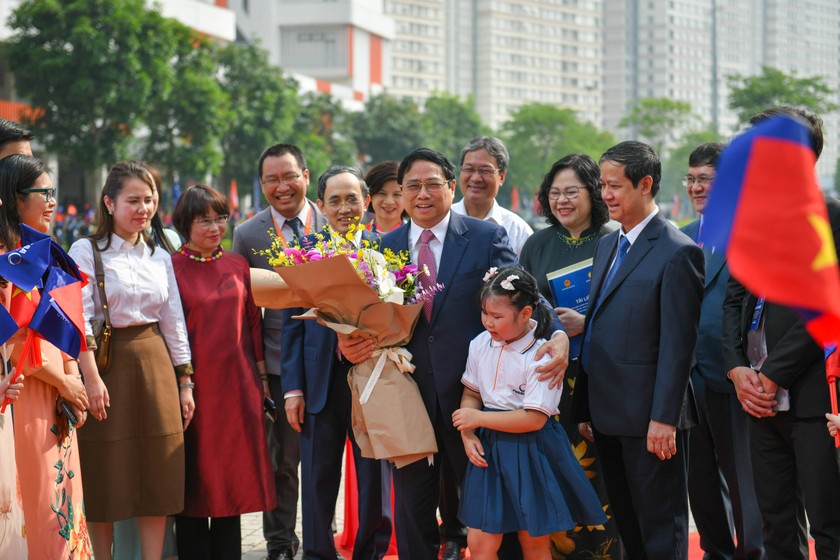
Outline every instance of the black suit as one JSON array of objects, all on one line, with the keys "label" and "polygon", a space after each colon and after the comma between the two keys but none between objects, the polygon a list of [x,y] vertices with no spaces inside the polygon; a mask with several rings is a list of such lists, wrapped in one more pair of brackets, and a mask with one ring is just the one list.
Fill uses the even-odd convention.
[{"label": "black suit", "polygon": [[[824,415],[830,408],[829,392],[825,376],[824,351],[808,334],[804,325],[791,309],[767,302],[763,310],[767,355],[760,372],[790,392],[790,410],[762,419],[750,417],[750,445],[757,497],[764,524],[764,544],[769,560],[808,559],[804,514],[807,510],[810,533],[815,538],[817,558],[836,560],[840,554],[840,477],[834,445],[826,430]],[[724,360],[727,371],[739,366],[751,367],[747,355],[747,338],[757,299],[733,278],[729,281],[724,308],[723,331]],[[836,247],[840,242],[840,203],[832,199],[826,199]]]},{"label": "black suit", "polygon": [[[585,320],[582,359],[583,370],[576,383],[575,400],[587,399],[598,451],[602,461],[605,483],[621,537],[630,558],[657,560],[686,559],[688,548],[688,511],[686,482],[688,429],[694,422],[693,403],[689,380],[697,334],[702,293],[704,262],[701,250],[658,213],[647,224],[632,245],[608,286],[602,286],[612,264],[619,238],[619,231],[600,238],[595,251],[588,312]],[[647,451],[647,433],[652,420],[676,426],[677,452],[672,459],[663,461]]]},{"label": "black suit", "polygon": [[[697,405],[698,423],[690,432],[690,443],[688,487],[691,510],[700,538],[705,560],[724,560],[741,559],[760,560],[764,558],[761,516],[755,493],[748,443],[748,417],[743,412],[732,384],[727,380],[721,343],[723,304],[730,275],[723,252],[703,249],[706,265],[703,298],[694,366],[691,377]],[[681,229],[696,241],[701,224],[698,219]],[[737,534],[737,546],[732,532]]]}]

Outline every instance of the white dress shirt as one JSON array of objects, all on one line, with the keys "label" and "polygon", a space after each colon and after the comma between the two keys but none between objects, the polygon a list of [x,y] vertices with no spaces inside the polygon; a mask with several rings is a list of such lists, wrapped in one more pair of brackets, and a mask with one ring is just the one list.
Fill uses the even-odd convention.
[{"label": "white dress shirt", "polygon": [[[435,236],[435,240],[430,241],[429,246],[435,259],[436,269],[439,273],[443,246],[451,216],[451,212],[447,212],[444,218],[437,224],[430,229]],[[420,242],[420,238],[424,228],[411,221],[409,233],[409,247],[411,262],[417,264]]]},{"label": "white dress shirt", "polygon": [[[142,241],[133,244],[112,233],[110,248],[101,252],[105,279],[105,291],[108,301],[111,325],[114,329],[149,324],[157,322],[167,345],[174,366],[190,363],[191,357],[183,310],[170,256],[165,250],[158,247],[154,252]],[[90,320],[103,318],[96,280],[92,246],[88,239],[80,239],[71,246],[69,254],[90,280],[82,290],[84,314],[87,319],[85,326],[87,336],[93,336]]]},{"label": "white dress shirt", "polygon": [[[494,198],[493,204],[489,212],[482,220],[494,223],[501,226],[505,229],[508,236],[510,245],[516,254],[519,255],[525,242],[533,233],[532,229],[525,220],[515,213],[499,205]],[[452,206],[452,210],[464,216],[468,215],[463,199]]]},{"label": "white dress shirt", "polygon": [[[279,213],[273,207],[269,206],[271,214],[275,224],[280,228],[285,239],[290,240],[294,237],[294,231],[288,222],[289,220]],[[306,201],[302,209],[296,216],[301,222],[302,228],[305,228],[311,211],[310,205],[308,201]],[[307,232],[308,231],[303,230],[304,235],[315,232],[311,231]]]},{"label": "white dress shirt", "polygon": [[[631,248],[641,233],[648,224],[659,211],[659,208],[655,206],[653,211],[643,219],[640,223],[633,227],[630,231],[625,233],[622,227],[619,232],[617,247],[620,243],[621,237],[626,237]],[[611,268],[615,261],[617,254],[617,250],[611,263]]]}]

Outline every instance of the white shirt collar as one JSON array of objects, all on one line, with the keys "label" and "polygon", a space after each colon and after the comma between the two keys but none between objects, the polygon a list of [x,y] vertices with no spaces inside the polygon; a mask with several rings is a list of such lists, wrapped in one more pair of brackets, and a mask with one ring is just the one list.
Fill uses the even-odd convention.
[{"label": "white shirt collar", "polygon": [[[491,208],[485,216],[481,218],[484,221],[491,221],[498,225],[502,225],[503,215],[503,209],[494,198]],[[462,215],[469,216],[463,198],[452,206],[452,210]]]},{"label": "white shirt collar", "polygon": [[441,221],[437,224],[430,228],[424,228],[418,225],[412,220],[411,222],[409,234],[409,245],[412,247],[419,243],[421,234],[424,229],[430,229],[440,243],[443,243],[447,232],[451,217],[451,211],[449,211]]},{"label": "white shirt collar", "polygon": [[623,231],[620,231],[620,236],[626,236],[631,245],[633,244],[647,225],[653,218],[657,214],[659,210],[658,206],[654,206],[654,210],[648,215],[638,224],[625,234]]},{"label": "white shirt collar", "polygon": [[[306,226],[310,211],[311,211],[309,201],[306,200],[301,211],[296,216],[304,227]],[[288,220],[271,206],[269,206],[270,211],[274,220],[278,228],[282,228],[283,226]]]},{"label": "white shirt collar", "polygon": [[530,322],[530,330],[521,338],[510,343],[501,342],[491,339],[491,346],[495,347],[506,346],[513,351],[523,354],[529,350],[534,344],[536,339],[535,334],[537,324],[535,320],[531,319]]}]

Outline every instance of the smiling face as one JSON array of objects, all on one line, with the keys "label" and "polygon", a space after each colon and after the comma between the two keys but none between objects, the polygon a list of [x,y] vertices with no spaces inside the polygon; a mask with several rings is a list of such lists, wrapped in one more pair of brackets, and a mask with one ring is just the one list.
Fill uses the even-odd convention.
[{"label": "smiling face", "polygon": [[392,180],[385,183],[379,191],[371,197],[373,210],[375,215],[375,221],[382,227],[384,231],[388,231],[400,223],[402,214],[405,209],[402,190],[396,180]]},{"label": "smiling face", "polygon": [[208,208],[207,214],[196,216],[190,227],[189,238],[189,247],[205,255],[210,254],[220,245],[226,231],[227,223],[227,215],[221,215],[211,208]]},{"label": "smiling face", "polygon": [[144,181],[135,177],[126,178],[122,188],[116,196],[116,201],[105,195],[104,200],[106,206],[113,216],[114,230],[115,234],[129,241],[136,242],[139,234],[147,229],[147,222],[154,211],[154,200],[152,188]]},{"label": "smiling face", "polygon": [[460,173],[460,189],[463,196],[465,205],[481,209],[489,209],[497,196],[506,176],[506,170],[499,171],[497,160],[486,149],[482,148],[465,154]]},{"label": "smiling face", "polygon": [[592,204],[589,190],[585,187],[575,171],[570,168],[564,168],[555,175],[549,190],[549,199],[551,212],[560,223],[564,227],[575,237],[579,237],[584,230],[591,226],[591,220]]},{"label": "smiling face", "polygon": [[496,295],[490,295],[482,301],[482,310],[481,319],[484,327],[496,342],[511,342],[520,338],[526,334],[530,328],[529,321],[533,311],[532,306],[525,306],[522,310],[517,310],[508,297]]},{"label": "smiling face", "polygon": [[690,181],[686,186],[688,195],[696,211],[702,214],[712,189],[712,182],[715,176],[715,169],[711,164],[689,168],[686,178]]},{"label": "smiling face", "polygon": [[332,229],[343,235],[349,230],[351,224],[359,223],[361,217],[370,200],[370,196],[363,196],[361,186],[357,177],[350,173],[340,173],[327,179],[324,192],[323,200],[319,199],[317,205],[327,218]]},{"label": "smiling face", "polygon": [[[414,161],[404,175],[402,185],[406,209],[414,223],[423,228],[429,229],[441,222],[450,210],[453,202],[455,189],[455,180],[447,181],[443,170],[439,165],[427,160],[419,160]],[[434,188],[431,193],[428,188],[424,186],[415,192],[413,188],[427,184],[442,185],[442,188]]]},{"label": "smiling face", "polygon": [[260,179],[262,190],[268,202],[279,214],[289,219],[294,218],[304,208],[306,191],[310,177],[308,169],[301,169],[294,156],[290,152],[281,155],[266,157],[263,162],[262,175]]},{"label": "smiling face", "polygon": [[653,180],[649,175],[642,178],[635,187],[625,173],[625,165],[611,161],[605,160],[600,164],[601,174],[601,191],[602,197],[607,206],[610,218],[621,223],[623,231],[627,233],[644,219],[655,208],[651,191]]},{"label": "smiling face", "polygon": [[[18,196],[17,207],[21,222],[41,232],[47,232],[50,228],[56,201],[52,196],[48,202],[45,193],[35,192],[23,195],[27,197]],[[52,181],[47,173],[42,173],[30,188],[33,189],[48,189],[52,188]]]}]

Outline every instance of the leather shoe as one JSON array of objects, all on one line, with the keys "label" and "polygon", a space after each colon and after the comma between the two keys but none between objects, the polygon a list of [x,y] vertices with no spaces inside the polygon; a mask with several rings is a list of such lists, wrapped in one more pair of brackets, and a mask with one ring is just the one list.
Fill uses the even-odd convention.
[{"label": "leather shoe", "polygon": [[439,558],[441,560],[463,560],[465,553],[465,549],[461,547],[459,543],[454,541],[446,541],[441,548]]},{"label": "leather shoe", "polygon": [[266,558],[266,560],[294,560],[294,554],[289,550],[285,550],[279,551],[270,552]]}]

